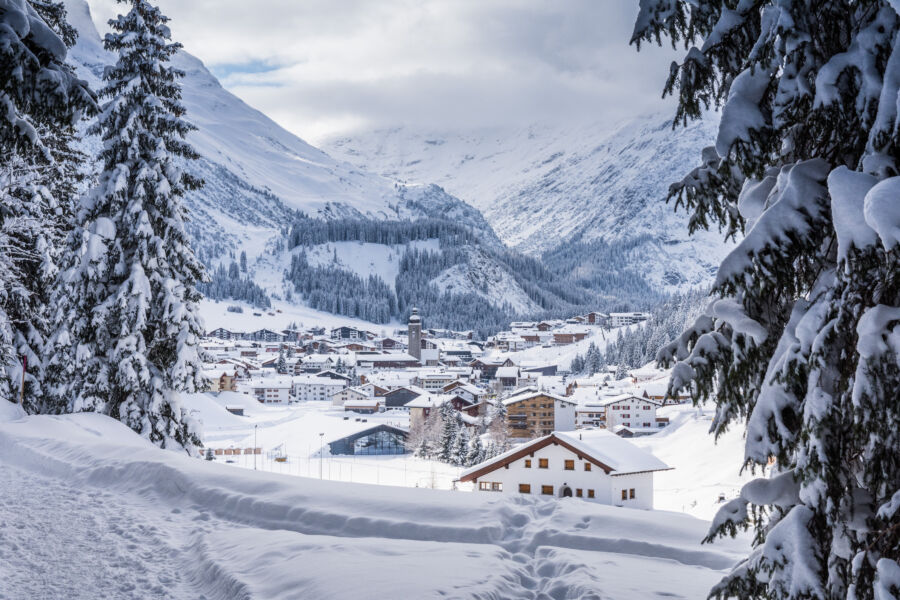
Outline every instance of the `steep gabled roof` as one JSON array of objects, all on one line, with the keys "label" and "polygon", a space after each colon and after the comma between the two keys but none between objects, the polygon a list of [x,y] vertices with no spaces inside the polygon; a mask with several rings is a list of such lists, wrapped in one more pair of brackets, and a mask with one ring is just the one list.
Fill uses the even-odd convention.
[{"label": "steep gabled roof", "polygon": [[461,474],[460,481],[473,481],[484,475],[509,464],[540,449],[552,444],[561,446],[602,469],[607,475],[616,476],[636,473],[666,470],[672,469],[649,452],[606,430],[585,430],[577,432],[556,432],[521,445],[491,459],[467,469]]}]

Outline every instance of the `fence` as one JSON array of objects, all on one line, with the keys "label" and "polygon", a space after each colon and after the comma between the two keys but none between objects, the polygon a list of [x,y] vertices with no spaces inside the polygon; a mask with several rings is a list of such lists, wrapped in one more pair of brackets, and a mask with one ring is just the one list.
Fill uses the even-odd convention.
[{"label": "fence", "polygon": [[332,481],[437,489],[457,489],[457,481],[462,469],[442,463],[414,458],[409,455],[357,456],[349,455],[316,457],[291,454],[279,454],[283,461],[277,460],[275,454],[216,455],[217,460],[243,468],[303,477],[316,478]]}]

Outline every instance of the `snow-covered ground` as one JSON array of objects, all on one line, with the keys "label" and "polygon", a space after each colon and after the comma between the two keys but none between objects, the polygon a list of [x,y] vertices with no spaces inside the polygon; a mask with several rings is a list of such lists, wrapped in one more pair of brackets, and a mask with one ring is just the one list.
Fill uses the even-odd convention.
[{"label": "snow-covered ground", "polygon": [[[471,490],[470,484],[454,484],[461,469],[443,463],[405,456],[330,456],[328,442],[381,423],[408,427],[408,414],[396,411],[372,415],[356,415],[322,402],[301,403],[288,406],[263,406],[248,395],[227,392],[220,394],[198,394],[185,397],[185,403],[202,422],[206,445],[213,448],[235,448],[262,447],[263,455],[219,456],[218,461],[232,460],[234,466],[305,477],[320,478],[329,480],[397,486]],[[720,505],[719,496],[723,493],[729,500],[737,496],[741,486],[753,477],[748,473],[740,474],[744,440],[740,430],[730,430],[717,440],[708,434],[713,412],[711,408],[698,410],[689,404],[661,408],[657,415],[671,418],[670,426],[656,434],[632,439],[675,469],[654,474],[654,507],[659,510],[682,512],[710,521]],[[234,416],[224,406],[244,407],[246,416]],[[286,455],[288,462],[275,462],[275,453]]]},{"label": "snow-covered ground", "polygon": [[585,339],[575,343],[559,346],[553,345],[546,347],[539,345],[524,350],[507,352],[495,351],[491,352],[488,356],[492,358],[504,359],[509,357],[516,365],[527,364],[540,364],[555,365],[561,369],[566,370],[570,369],[571,361],[579,354],[583,356],[587,351],[591,343],[595,344],[599,350],[603,351],[610,342],[615,342],[617,336],[620,329],[625,332],[632,328],[644,326],[641,324],[606,330],[600,327],[584,326],[590,333]]},{"label": "snow-covered ground", "polygon": [[114,420],[95,414],[26,417],[5,401],[0,408],[0,594],[5,598],[351,598],[700,598],[745,551],[746,539],[701,547],[708,523],[684,514],[608,507],[572,499],[500,498],[486,494],[341,483],[243,469],[158,450]]},{"label": "snow-covered ground", "polygon": [[[400,327],[399,322],[384,324],[375,324],[360,319],[318,311],[307,306],[274,300],[270,309],[261,310],[243,302],[230,300],[217,301],[205,299],[199,303],[201,316],[204,320],[204,326],[208,332],[220,327],[235,331],[254,331],[265,328],[279,332],[295,322],[300,328],[319,326],[327,329],[344,325],[364,329],[379,334],[384,331],[386,335]],[[244,313],[228,312],[227,307],[233,305],[242,306]],[[253,313],[259,313],[258,317]]]},{"label": "snow-covered ground", "polygon": [[[439,462],[415,458],[409,455],[387,456],[332,456],[328,447],[329,442],[380,424],[386,424],[406,428],[409,422],[408,413],[397,411],[371,415],[348,413],[325,402],[308,402],[282,406],[262,405],[250,396],[231,392],[225,392],[218,395],[205,393],[186,396],[184,402],[201,422],[206,446],[216,449],[261,447],[262,455],[218,456],[218,462],[230,461],[235,466],[304,477],[322,478],[326,480],[451,490],[462,469]],[[226,406],[244,408],[244,416],[237,416],[227,411]],[[275,461],[276,455],[286,458],[285,462]]]},{"label": "snow-covered ground", "polygon": [[754,477],[748,472],[739,473],[744,455],[744,437],[740,429],[731,429],[715,441],[709,431],[714,410],[710,406],[700,410],[690,405],[677,405],[660,408],[657,415],[670,417],[670,426],[651,436],[631,439],[635,444],[645,448],[675,469],[654,474],[654,507],[661,510],[685,512],[703,519],[711,520],[721,505],[718,501],[720,494],[725,494],[727,500],[737,497],[742,485]]}]

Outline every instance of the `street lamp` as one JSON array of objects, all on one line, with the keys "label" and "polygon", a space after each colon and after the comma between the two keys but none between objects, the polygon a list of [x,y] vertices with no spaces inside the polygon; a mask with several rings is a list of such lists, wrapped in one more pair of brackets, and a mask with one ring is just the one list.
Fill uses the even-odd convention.
[{"label": "street lamp", "polygon": [[323,465],[324,443],[324,432],[319,432],[320,440],[320,480],[323,479]]}]

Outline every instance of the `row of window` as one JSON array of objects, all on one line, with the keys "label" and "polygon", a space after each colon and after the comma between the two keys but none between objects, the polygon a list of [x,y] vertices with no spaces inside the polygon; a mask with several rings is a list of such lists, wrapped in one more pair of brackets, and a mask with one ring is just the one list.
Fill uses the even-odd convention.
[{"label": "row of window", "polygon": [[[546,458],[538,458],[538,468],[545,469],[549,469],[549,460]],[[566,459],[564,462],[564,470],[575,470],[575,461],[571,459]],[[592,463],[588,462],[584,462],[584,471],[591,471],[592,467]],[[525,468],[532,468],[532,459],[525,459]]]},{"label": "row of window", "polygon": [[[626,405],[622,406],[613,405],[612,408],[614,410],[628,410],[631,408],[630,407]],[[644,410],[651,410],[651,406],[646,406],[646,405],[641,408]],[[638,407],[633,407],[637,410],[638,410]]]},{"label": "row of window", "polygon": [[[541,485],[541,495],[554,495],[554,486],[550,485]],[[531,484],[519,484],[518,489],[519,493],[526,494],[531,494]],[[581,488],[575,488],[575,497],[584,497],[585,490]],[[595,489],[587,489],[587,498],[595,498]]]},{"label": "row of window", "polygon": [[479,482],[479,491],[491,491],[502,492],[502,482]]}]

